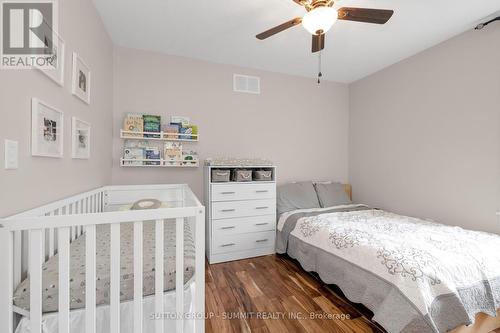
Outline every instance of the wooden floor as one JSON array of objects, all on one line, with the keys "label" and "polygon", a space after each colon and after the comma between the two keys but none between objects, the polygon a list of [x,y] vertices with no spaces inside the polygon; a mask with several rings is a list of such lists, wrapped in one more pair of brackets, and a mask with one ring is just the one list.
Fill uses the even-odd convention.
[{"label": "wooden floor", "polygon": [[[284,257],[274,255],[206,266],[206,312],[213,317],[206,320],[206,333],[240,333],[249,332],[268,333],[286,333],[301,332],[316,333],[385,332],[368,319],[370,315],[368,310],[350,303],[312,276],[304,272],[296,262]],[[316,318],[310,319],[311,314]]]},{"label": "wooden floor", "polygon": [[[286,257],[274,255],[206,266],[206,308],[207,316],[213,316],[206,320],[206,333],[244,333],[248,332],[263,333],[293,333],[297,332],[320,333],[363,333],[370,332],[381,333],[386,332],[376,324],[370,321],[372,314],[363,306],[351,303],[344,298],[340,290],[325,285],[316,278],[302,270],[297,262]],[[312,315],[348,315],[350,318],[308,318]],[[500,328],[494,332],[500,333]]]}]

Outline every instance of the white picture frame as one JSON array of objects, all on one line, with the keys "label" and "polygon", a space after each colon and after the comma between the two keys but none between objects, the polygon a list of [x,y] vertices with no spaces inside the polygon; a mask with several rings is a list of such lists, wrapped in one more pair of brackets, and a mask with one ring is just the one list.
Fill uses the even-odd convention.
[{"label": "white picture frame", "polygon": [[90,159],[91,132],[91,127],[90,123],[86,122],[75,117],[72,117],[72,129],[71,133],[72,147],[72,159]]},{"label": "white picture frame", "polygon": [[72,63],[73,61],[72,86],[72,93],[80,99],[87,104],[90,104],[91,78],[91,74],[90,67],[80,58],[76,52],[73,52]]},{"label": "white picture frame", "polygon": [[43,102],[36,98],[32,98],[32,123],[31,146],[31,150],[32,156],[59,158],[63,158],[64,140],[64,116],[63,112]]},{"label": "white picture frame", "polygon": [[54,69],[38,69],[57,84],[60,86],[64,86],[64,81],[65,59],[65,44],[63,39],[56,34],[57,40],[53,44],[56,49],[57,67]]}]

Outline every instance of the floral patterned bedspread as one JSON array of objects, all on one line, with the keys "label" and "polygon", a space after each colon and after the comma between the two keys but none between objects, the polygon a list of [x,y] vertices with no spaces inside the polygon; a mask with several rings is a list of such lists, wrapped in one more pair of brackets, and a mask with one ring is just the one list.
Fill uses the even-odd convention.
[{"label": "floral patterned bedspread", "polygon": [[[500,305],[500,290],[498,282],[500,278],[500,236],[488,233],[471,231],[456,227],[438,224],[379,210],[367,210],[329,213],[299,219],[290,235],[350,262],[396,286],[417,309],[425,316],[429,315],[432,303],[436,298],[450,294],[460,298],[465,310],[481,308],[485,313],[494,316]],[[472,289],[474,297],[465,298],[468,289]],[[467,312],[473,323],[475,314]],[[471,305],[470,302],[483,303]]]}]

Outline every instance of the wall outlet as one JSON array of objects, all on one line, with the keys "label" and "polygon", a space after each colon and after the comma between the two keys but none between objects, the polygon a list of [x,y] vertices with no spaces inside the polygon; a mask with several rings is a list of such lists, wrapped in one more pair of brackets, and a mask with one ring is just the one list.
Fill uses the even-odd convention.
[{"label": "wall outlet", "polygon": [[8,140],[7,139],[3,142],[5,142],[4,153],[4,157],[5,169],[18,169],[18,141]]}]

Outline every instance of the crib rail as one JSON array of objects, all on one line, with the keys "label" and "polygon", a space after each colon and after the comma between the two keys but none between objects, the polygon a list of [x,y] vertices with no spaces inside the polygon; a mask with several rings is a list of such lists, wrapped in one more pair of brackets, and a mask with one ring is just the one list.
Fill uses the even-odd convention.
[{"label": "crib rail", "polygon": [[[192,223],[195,227],[195,284],[194,307],[196,316],[195,329],[197,333],[204,332],[204,217],[204,208],[186,185],[178,185],[183,196],[178,199],[186,203],[178,207],[143,210],[105,212],[104,209],[110,201],[130,200],[130,193],[135,196],[146,193],[159,193],[163,190],[173,189],[172,185],[165,186],[127,187],[107,187],[92,191],[24,213],[0,221],[0,256],[4,271],[0,271],[0,332],[14,332],[13,290],[20,283],[23,265],[22,246],[28,244],[27,251],[28,272],[30,279],[30,308],[29,313],[30,333],[42,333],[42,266],[44,261],[57,253],[59,257],[59,268],[58,333],[70,333],[70,243],[85,232],[85,239],[85,333],[96,333],[96,225],[110,225],[110,305],[110,333],[120,333],[120,244],[121,224],[126,223],[133,223],[133,262],[134,282],[133,305],[134,309],[133,328],[134,333],[142,333],[144,317],[143,308],[143,223],[155,221],[155,257],[154,294],[155,314],[164,314],[164,292],[164,223],[176,223],[176,239],[176,332],[183,333],[185,316],[184,307],[184,223]],[[154,324],[156,333],[164,333],[164,320],[158,319]],[[29,242],[23,242],[27,238]]]}]

